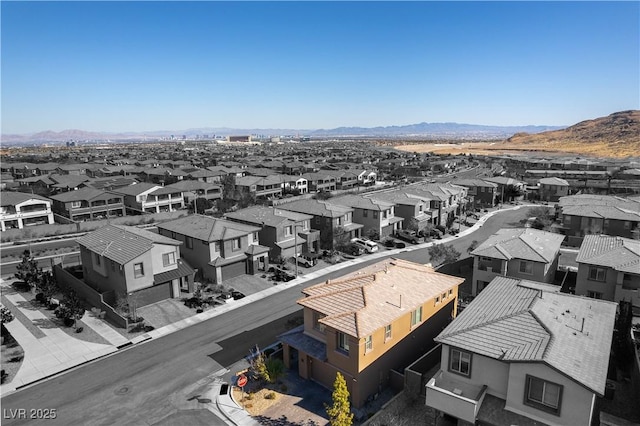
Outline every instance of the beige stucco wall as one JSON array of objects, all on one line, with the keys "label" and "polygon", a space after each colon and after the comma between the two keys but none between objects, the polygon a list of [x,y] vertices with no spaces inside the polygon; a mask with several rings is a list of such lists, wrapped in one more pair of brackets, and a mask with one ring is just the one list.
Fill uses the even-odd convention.
[{"label": "beige stucco wall", "polygon": [[442,345],[441,369],[449,374],[453,375],[456,380],[479,386],[487,385],[487,393],[503,399],[507,399],[507,394],[509,371],[509,364],[495,359],[476,354],[472,354],[471,369],[471,375],[468,377],[448,371],[449,365],[450,345]]},{"label": "beige stucco wall", "polygon": [[[593,393],[557,371],[541,363],[510,363],[508,393],[505,409],[509,410],[546,423],[550,425],[588,425],[593,408],[592,404],[593,398]],[[524,404],[526,378],[526,374],[558,384],[563,386],[559,416],[555,415]]]}]

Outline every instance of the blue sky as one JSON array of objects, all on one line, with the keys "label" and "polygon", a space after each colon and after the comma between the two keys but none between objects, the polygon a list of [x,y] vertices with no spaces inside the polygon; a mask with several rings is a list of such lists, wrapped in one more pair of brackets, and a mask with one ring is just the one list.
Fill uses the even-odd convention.
[{"label": "blue sky", "polygon": [[495,125],[566,125],[628,109],[640,109],[640,2],[299,2],[1,2],[2,67],[1,96],[2,133],[28,133],[46,130],[134,131],[173,130],[206,127],[319,129],[346,126],[402,125],[423,122],[452,122]]}]

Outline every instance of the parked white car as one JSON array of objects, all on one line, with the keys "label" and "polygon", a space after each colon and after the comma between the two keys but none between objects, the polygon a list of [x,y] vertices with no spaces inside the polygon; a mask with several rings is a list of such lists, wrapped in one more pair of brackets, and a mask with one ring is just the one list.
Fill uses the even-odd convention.
[{"label": "parked white car", "polygon": [[362,248],[368,253],[373,253],[377,251],[378,251],[379,247],[378,246],[375,242],[361,238],[353,238],[350,242]]}]

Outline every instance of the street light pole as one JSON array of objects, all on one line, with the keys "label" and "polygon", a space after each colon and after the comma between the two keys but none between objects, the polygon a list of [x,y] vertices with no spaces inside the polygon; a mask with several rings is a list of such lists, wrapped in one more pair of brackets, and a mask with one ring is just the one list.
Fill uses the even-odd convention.
[{"label": "street light pole", "polygon": [[296,222],[294,225],[294,247],[295,267],[295,271],[296,279],[298,276],[298,261],[299,263],[298,255],[297,234],[297,229],[298,225]]}]

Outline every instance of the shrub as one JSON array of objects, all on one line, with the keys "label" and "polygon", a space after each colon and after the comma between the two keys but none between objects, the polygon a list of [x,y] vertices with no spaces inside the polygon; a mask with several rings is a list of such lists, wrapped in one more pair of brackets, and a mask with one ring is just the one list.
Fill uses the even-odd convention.
[{"label": "shrub", "polygon": [[203,309],[202,308],[198,308],[196,311],[196,313],[203,313]]},{"label": "shrub", "polygon": [[248,400],[252,400],[253,398],[253,393],[250,392],[246,394],[245,399]]},{"label": "shrub", "polygon": [[83,331],[83,327],[79,327],[74,331],[77,333],[81,333]]},{"label": "shrub", "polygon": [[254,406],[251,404],[247,404],[246,403],[245,408],[251,408]]},{"label": "shrub", "polygon": [[273,400],[276,399],[276,393],[274,392],[270,392],[266,394],[264,398],[269,400]]},{"label": "shrub", "polygon": [[281,391],[283,392],[287,392],[288,388],[286,384],[282,384],[281,387]]},{"label": "shrub", "polygon": [[66,327],[70,327],[74,325],[74,320],[75,319],[66,317],[66,318],[63,319],[63,323]]},{"label": "shrub", "polygon": [[15,356],[9,359],[10,364],[11,363],[15,362],[19,362],[23,360],[24,356],[22,355],[18,355],[20,356]]}]

